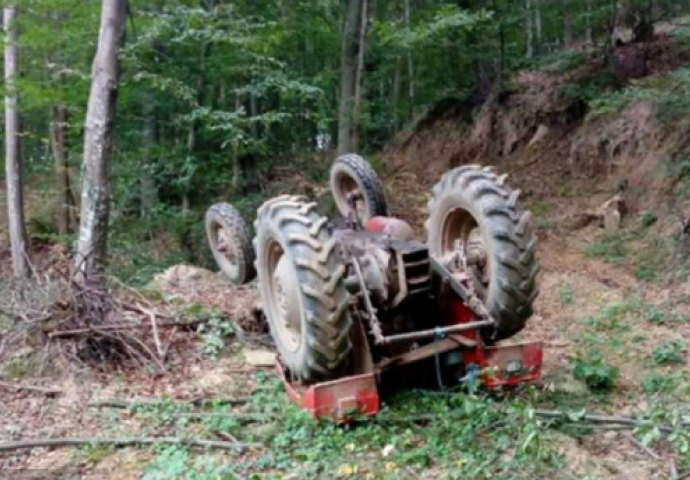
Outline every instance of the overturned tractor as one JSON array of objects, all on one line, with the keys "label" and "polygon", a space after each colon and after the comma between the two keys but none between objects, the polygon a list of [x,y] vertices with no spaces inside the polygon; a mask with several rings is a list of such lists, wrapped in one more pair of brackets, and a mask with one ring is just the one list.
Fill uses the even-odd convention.
[{"label": "overturned tractor", "polygon": [[536,278],[540,268],[535,256],[536,240],[530,227],[530,213],[518,208],[518,192],[506,186],[506,176],[495,175],[489,167],[463,166],[447,172],[433,190],[426,227],[427,242],[414,241],[412,228],[405,221],[389,217],[383,185],[367,161],[355,154],[338,157],[331,168],[331,189],[341,217],[331,221],[318,213],[316,204],[298,196],[280,196],[261,205],[254,226],[257,234],[252,243],[249,229],[235,208],[225,203],[211,206],[206,217],[208,240],[220,268],[233,283],[247,283],[256,276],[263,306],[278,353],[278,369],[292,398],[317,415],[344,418],[352,411],[373,415],[378,409],[381,383],[433,383],[442,387],[475,379],[490,387],[511,385],[539,378],[542,351],[540,343],[499,346],[495,343],[513,336],[525,327],[538,292]]}]

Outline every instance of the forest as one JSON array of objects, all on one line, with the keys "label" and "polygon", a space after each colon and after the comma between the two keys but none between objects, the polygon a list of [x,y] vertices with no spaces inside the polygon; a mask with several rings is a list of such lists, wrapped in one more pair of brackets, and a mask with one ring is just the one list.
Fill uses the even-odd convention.
[{"label": "forest", "polygon": [[[35,478],[199,479],[308,478],[579,478],[690,479],[690,0],[2,0],[4,74],[0,86],[5,108],[0,203],[0,476]],[[468,306],[479,320],[474,344],[536,342],[544,347],[540,380],[505,391],[485,391],[466,370],[456,387],[443,383],[438,348],[447,335],[437,324],[403,331],[397,316],[432,315],[423,306],[390,299],[412,294],[394,281],[371,287],[371,261],[358,261],[331,221],[343,216],[353,230],[370,227],[368,219],[389,216],[403,219],[404,240],[418,239],[446,283],[462,283]],[[435,329],[435,341],[411,343],[407,355],[426,350],[434,389],[409,385],[383,394],[378,415],[345,424],[311,417],[289,399],[279,371],[301,386],[355,372],[356,333],[359,323],[377,366],[395,364],[381,343]],[[468,206],[472,231],[435,244],[435,224],[453,216],[439,211],[451,199]],[[215,224],[242,238],[229,268]],[[295,330],[313,349],[304,359],[293,357],[288,343]],[[301,327],[291,326],[289,287],[312,283],[298,288]],[[515,243],[515,252],[486,236],[493,231]],[[308,323],[313,315],[333,319],[331,324]],[[292,274],[283,259],[299,254]],[[329,308],[309,310],[313,298]],[[338,260],[328,255],[337,239]],[[310,276],[299,269],[313,260]],[[475,196],[453,190],[456,183]]]}]

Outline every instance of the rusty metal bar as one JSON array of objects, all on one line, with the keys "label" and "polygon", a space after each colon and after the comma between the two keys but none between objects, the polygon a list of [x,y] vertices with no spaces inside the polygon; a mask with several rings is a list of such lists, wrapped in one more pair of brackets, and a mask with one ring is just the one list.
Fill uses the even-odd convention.
[{"label": "rusty metal bar", "polygon": [[387,344],[402,341],[413,340],[434,337],[444,336],[448,334],[455,333],[487,327],[496,325],[492,320],[486,320],[482,321],[475,321],[447,327],[439,327],[432,329],[424,330],[413,332],[389,336],[382,338],[380,344]]}]

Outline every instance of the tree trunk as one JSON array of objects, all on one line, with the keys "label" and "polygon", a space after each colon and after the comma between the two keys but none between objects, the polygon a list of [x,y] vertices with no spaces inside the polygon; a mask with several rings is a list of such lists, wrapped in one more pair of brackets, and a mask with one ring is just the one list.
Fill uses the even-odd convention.
[{"label": "tree trunk", "polygon": [[348,0],[346,16],[344,25],[341,55],[341,90],[339,110],[338,133],[338,154],[340,155],[352,152],[352,111],[357,71],[357,59],[359,51],[359,34],[362,0]]},{"label": "tree trunk", "polygon": [[74,213],[75,203],[73,193],[71,187],[71,181],[68,162],[67,128],[68,124],[68,115],[66,105],[58,105],[53,108],[52,121],[50,126],[52,155],[54,160],[54,165],[58,188],[58,231],[61,236],[69,235],[73,230],[75,223],[75,217]]},{"label": "tree trunk", "polygon": [[19,132],[20,121],[17,106],[17,90],[16,81],[18,77],[18,56],[17,47],[16,12],[14,8],[4,8],[5,52],[5,72],[6,94],[5,99],[6,163],[7,198],[9,231],[14,275],[19,278],[28,277],[30,273],[28,258],[29,249],[24,216],[22,171]]},{"label": "tree trunk", "polygon": [[586,28],[585,26],[586,31],[585,35],[586,37],[586,41],[589,45],[593,45],[594,41],[592,23],[591,17],[592,9],[591,0],[586,0],[585,4],[586,6]]},{"label": "tree trunk", "polygon": [[574,45],[573,22],[573,18],[571,10],[565,10],[563,19],[564,43],[566,48],[570,48]]},{"label": "tree trunk", "polygon": [[392,103],[393,117],[393,134],[397,134],[399,130],[399,104],[401,81],[400,82],[401,72],[401,59],[397,58],[395,63],[395,67],[393,75]]},{"label": "tree trunk", "polygon": [[158,202],[158,192],[155,177],[155,170],[157,163],[157,149],[159,138],[158,122],[155,96],[152,91],[148,93],[144,107],[145,124],[144,129],[144,161],[142,167],[140,189],[141,187],[141,216],[145,217],[150,215],[152,210]]},{"label": "tree trunk", "polygon": [[543,23],[541,7],[541,0],[534,0],[534,11],[535,33],[535,49],[537,54],[539,53],[542,46],[543,40]]},{"label": "tree trunk", "polygon": [[534,44],[533,21],[533,13],[532,9],[531,0],[526,0],[525,6],[526,12],[526,19],[525,26],[527,43],[526,52],[527,58],[534,58]]},{"label": "tree trunk", "polygon": [[[233,164],[233,168],[232,189],[235,194],[241,194],[244,186],[244,175],[240,155],[237,146],[233,146],[234,155]],[[241,94],[237,94],[235,100],[235,109],[237,113],[242,109],[243,105]]]},{"label": "tree trunk", "polygon": [[[410,52],[409,50],[407,55],[408,73],[408,84],[409,116],[410,120],[414,115],[415,99],[415,85],[414,64],[411,50]],[[405,21],[406,27],[409,31],[411,28],[411,23],[410,19],[411,15],[410,10],[410,0],[405,0]]]},{"label": "tree trunk", "polygon": [[365,67],[366,45],[366,41],[368,30],[368,21],[369,9],[368,0],[363,0],[361,16],[361,20],[359,40],[359,47],[355,88],[355,93],[353,113],[353,149],[359,151],[361,111],[362,105],[364,73]]},{"label": "tree trunk", "polygon": [[101,22],[97,52],[93,63],[92,82],[86,118],[84,153],[84,165],[80,229],[76,260],[77,267],[81,275],[81,282],[91,279],[100,278],[107,259],[107,241],[111,191],[110,178],[110,159],[112,147],[112,133],[115,114],[117,91],[120,73],[119,52],[124,40],[127,6],[127,0],[102,0]]}]

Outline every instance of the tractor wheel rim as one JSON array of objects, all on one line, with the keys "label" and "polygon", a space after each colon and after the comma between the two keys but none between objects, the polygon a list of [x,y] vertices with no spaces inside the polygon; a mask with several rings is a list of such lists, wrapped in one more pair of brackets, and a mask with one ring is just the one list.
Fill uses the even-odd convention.
[{"label": "tractor wheel rim", "polygon": [[335,184],[335,188],[340,201],[347,205],[347,199],[349,194],[354,193],[359,193],[360,199],[356,201],[356,209],[355,214],[359,221],[363,222],[368,218],[369,212],[369,207],[361,189],[360,186],[355,179],[341,172],[336,179]]},{"label": "tractor wheel rim", "polygon": [[213,250],[217,260],[224,266],[226,271],[231,275],[234,275],[238,269],[238,251],[236,242],[231,232],[228,232],[220,223],[214,223],[212,226],[212,235],[211,237]]},{"label": "tractor wheel rim", "polygon": [[270,249],[269,257],[270,265],[269,275],[270,291],[269,307],[271,311],[276,333],[284,347],[289,351],[294,353],[300,348],[302,340],[301,304],[299,292],[299,284],[294,270],[288,258],[276,243]]},{"label": "tractor wheel rim", "polygon": [[447,212],[442,224],[442,232],[440,250],[441,257],[446,257],[462,248],[461,252],[467,264],[467,272],[477,293],[481,299],[485,299],[491,279],[490,274],[488,251],[479,225],[475,218],[466,210],[461,208],[456,208]]}]

